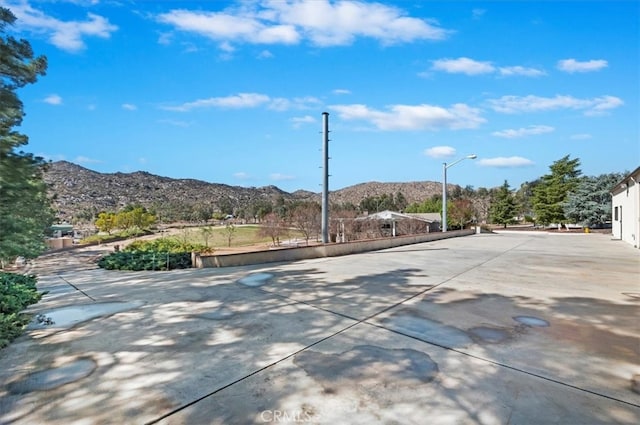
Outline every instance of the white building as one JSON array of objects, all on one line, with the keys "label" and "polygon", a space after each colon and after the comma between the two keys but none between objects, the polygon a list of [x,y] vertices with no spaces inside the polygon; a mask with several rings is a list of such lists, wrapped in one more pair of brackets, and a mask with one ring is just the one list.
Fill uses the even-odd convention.
[{"label": "white building", "polygon": [[632,245],[637,248],[640,248],[640,167],[639,167],[614,186],[611,191],[612,197],[612,233],[614,239],[620,239]]}]

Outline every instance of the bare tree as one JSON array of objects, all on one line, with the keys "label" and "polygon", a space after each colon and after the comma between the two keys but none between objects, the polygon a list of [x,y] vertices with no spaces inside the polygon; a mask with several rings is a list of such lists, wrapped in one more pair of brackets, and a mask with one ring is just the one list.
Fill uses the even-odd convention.
[{"label": "bare tree", "polygon": [[317,203],[309,202],[307,203],[303,203],[295,207],[291,214],[291,221],[293,226],[302,233],[305,238],[306,243],[308,246],[311,236],[319,234],[321,225],[321,208]]},{"label": "bare tree", "polygon": [[[351,208],[349,209],[335,207],[331,209],[330,226],[330,231],[331,235],[335,235],[337,240],[335,241],[346,241],[355,239],[355,235],[356,231],[355,226],[355,218],[357,215],[357,211]],[[341,235],[344,239],[339,239]]]},{"label": "bare tree", "polygon": [[213,229],[211,226],[208,226],[200,228],[200,233],[205,246],[205,247],[209,248],[209,242],[213,233]]},{"label": "bare tree", "polygon": [[283,220],[279,216],[278,214],[272,212],[265,215],[263,219],[262,225],[259,230],[258,234],[262,237],[269,237],[272,241],[274,247],[280,245],[280,237],[287,234],[287,229],[285,228]]},{"label": "bare tree", "polygon": [[409,219],[404,219],[396,221],[396,230],[398,235],[411,235],[423,233],[427,232],[428,223],[414,218]]},{"label": "bare tree", "polygon": [[374,219],[367,219],[363,220],[359,220],[356,222],[355,229],[358,235],[357,240],[367,239],[373,239],[383,237],[385,234],[385,225],[384,220]]},{"label": "bare tree", "polygon": [[230,222],[227,222],[227,223],[224,230],[224,234],[227,241],[229,248],[231,245],[232,239],[234,238],[236,230],[236,228],[234,224]]}]

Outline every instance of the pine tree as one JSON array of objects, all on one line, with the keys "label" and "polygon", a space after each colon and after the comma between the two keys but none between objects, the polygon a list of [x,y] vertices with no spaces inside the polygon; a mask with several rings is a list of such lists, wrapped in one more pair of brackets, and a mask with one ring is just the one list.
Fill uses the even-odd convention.
[{"label": "pine tree", "polygon": [[0,7],[0,266],[18,256],[32,258],[40,254],[44,249],[44,234],[52,221],[53,215],[47,195],[47,187],[42,178],[46,163],[43,159],[21,151],[20,147],[27,144],[29,138],[13,129],[21,124],[24,116],[23,105],[15,92],[20,88],[33,83],[46,72],[47,61],[44,56],[35,57],[28,41],[7,35],[7,28],[15,22],[16,18],[9,9]]},{"label": "pine tree", "polygon": [[581,224],[585,226],[592,226],[602,224],[611,221],[611,214],[612,210],[611,205],[612,200],[610,191],[613,186],[624,178],[624,174],[620,173],[601,174],[596,177],[582,177],[576,190],[568,195],[567,201],[564,205],[564,212],[566,217],[572,222]]},{"label": "pine tree", "polygon": [[533,190],[533,206],[537,222],[546,225],[555,223],[559,225],[567,220],[564,213],[564,205],[569,194],[577,188],[578,183],[581,172],[579,168],[581,161],[577,158],[571,160],[568,155],[553,163],[550,167],[551,174],[542,176],[539,183]]},{"label": "pine tree", "polygon": [[504,184],[497,190],[491,203],[490,210],[489,212],[492,223],[497,224],[501,224],[506,228],[507,224],[511,224],[515,222],[515,218],[518,209],[516,201],[514,196],[507,181],[505,180]]}]

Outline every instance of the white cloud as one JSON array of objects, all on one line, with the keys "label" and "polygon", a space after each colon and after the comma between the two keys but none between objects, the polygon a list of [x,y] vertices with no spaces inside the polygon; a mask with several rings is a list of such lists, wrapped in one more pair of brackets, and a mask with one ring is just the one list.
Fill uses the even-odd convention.
[{"label": "white cloud", "polygon": [[589,72],[598,71],[608,66],[608,62],[605,60],[593,60],[585,61],[581,62],[574,59],[564,59],[557,62],[557,68],[562,71],[570,73],[583,72]]},{"label": "white cloud", "polygon": [[40,152],[42,153],[37,153],[36,156],[41,157],[47,161],[59,161],[66,160],[65,156],[61,154],[52,154],[54,155]]},{"label": "white cloud", "polygon": [[483,62],[464,57],[456,59],[440,59],[433,61],[433,65],[431,69],[438,71],[443,71],[449,73],[459,73],[469,75],[475,75],[492,73],[495,71],[495,67],[489,62]]},{"label": "white cloud", "polygon": [[274,57],[274,55],[268,50],[262,50],[257,57],[259,58],[257,59],[269,59]]},{"label": "white cloud", "polygon": [[337,112],[342,120],[364,120],[374,125],[377,129],[385,131],[398,130],[418,130],[427,129],[434,130],[446,128],[451,129],[464,129],[475,128],[487,121],[480,116],[480,110],[463,104],[456,104],[448,108],[424,104],[418,105],[391,105],[384,111],[373,109],[361,104],[353,104],[349,105],[334,105],[329,107]]},{"label": "white cloud", "polygon": [[295,176],[283,174],[281,173],[273,173],[269,176],[271,180],[278,181],[283,181],[294,180],[295,178]]},{"label": "white cloud", "polygon": [[298,117],[294,117],[289,120],[293,123],[294,128],[299,128],[302,124],[314,123],[318,121],[313,117],[309,115],[304,115],[306,116]]},{"label": "white cloud", "polygon": [[261,106],[266,106],[269,110],[284,111],[294,109],[301,110],[317,108],[322,102],[317,98],[310,96],[302,97],[298,97],[290,99],[286,98],[272,98],[267,95],[258,93],[241,93],[224,97],[213,97],[184,103],[180,105],[169,106],[165,105],[160,107],[160,109],[172,111],[185,112],[195,109],[216,107],[214,108],[236,109],[255,108]]},{"label": "white cloud", "polygon": [[63,102],[62,98],[58,95],[56,94],[52,94],[43,99],[43,103],[44,102],[51,105],[61,105]]},{"label": "white cloud", "polygon": [[498,137],[507,138],[511,139],[516,138],[526,137],[526,136],[543,134],[552,132],[556,129],[554,127],[543,125],[533,125],[526,128],[513,129],[509,129],[493,132],[492,135]]},{"label": "white cloud", "polygon": [[156,17],[160,22],[174,26],[178,30],[195,33],[214,40],[245,42],[256,44],[295,44],[299,42],[299,36],[294,27],[278,25],[269,26],[252,16],[233,15],[228,13],[204,12],[184,10],[173,10]]},{"label": "white cloud", "polygon": [[489,106],[497,112],[512,114],[516,113],[549,111],[561,109],[566,109],[583,110],[585,115],[592,116],[606,114],[609,110],[614,109],[625,103],[619,98],[607,95],[589,99],[580,99],[570,96],[564,95],[560,95],[550,98],[529,95],[524,97],[508,95],[497,99],[492,99],[488,101]]},{"label": "white cloud", "polygon": [[220,51],[221,50],[227,53],[232,53],[236,50],[234,46],[230,43],[227,41],[225,41],[219,44]]},{"label": "white cloud", "polygon": [[129,111],[134,111],[138,109],[136,105],[128,103],[124,103],[123,105],[122,103],[122,108]]},{"label": "white cloud", "polygon": [[63,50],[70,52],[75,52],[80,51],[86,48],[84,38],[88,36],[93,36],[106,39],[110,37],[112,33],[116,31],[118,27],[112,24],[104,17],[91,13],[87,13],[87,19],[83,21],[63,21],[47,15],[43,12],[33,8],[28,2],[4,1],[2,3],[11,10],[18,19],[17,24],[18,28],[24,29],[37,34],[43,34],[47,36],[50,43]]},{"label": "white cloud", "polygon": [[590,116],[598,116],[607,115],[609,111],[623,105],[624,103],[621,99],[613,96],[603,96],[601,97],[592,99],[592,104],[584,113],[585,115]]},{"label": "white cloud", "polygon": [[501,157],[480,159],[477,163],[481,166],[500,168],[510,168],[525,167],[534,165],[534,162],[530,160],[523,157],[515,156],[510,157]]},{"label": "white cloud", "polygon": [[512,66],[508,67],[500,67],[499,70],[500,75],[505,76],[517,76],[538,77],[547,75],[546,71],[533,68],[529,68],[520,66]]},{"label": "white cloud", "polygon": [[213,97],[205,99],[201,99],[191,102],[183,103],[182,105],[174,106],[165,106],[160,109],[163,109],[173,111],[186,112],[195,109],[212,107],[234,109],[253,108],[269,102],[270,98],[266,95],[255,93],[238,93],[240,94],[223,97]]},{"label": "white cloud", "polygon": [[100,0],[65,0],[66,2],[74,4],[81,6],[88,7],[86,6],[91,6],[99,4]]},{"label": "white cloud", "polygon": [[299,97],[291,99],[281,98],[275,98],[271,100],[268,106],[269,109],[279,111],[284,111],[294,109],[303,110],[316,108],[323,103],[317,98],[312,96],[308,96],[306,97]]},{"label": "white cloud", "polygon": [[[546,75],[545,71],[539,69],[520,66],[514,66],[498,67],[494,66],[492,62],[488,61],[479,61],[465,57],[461,57],[456,59],[440,59],[432,61],[432,65],[431,70],[445,72],[453,74],[464,74],[472,76],[486,74],[493,74],[497,72],[502,76],[508,77],[513,76],[538,77]],[[422,77],[428,77],[431,75],[428,71],[417,74]]]},{"label": "white cloud", "polygon": [[141,158],[138,158],[138,162],[141,164],[146,164],[148,162],[147,158],[143,157],[139,157]]},{"label": "white cloud", "polygon": [[171,125],[173,126],[185,128],[189,127],[194,123],[180,120],[164,119],[162,120],[158,120],[158,123]]},{"label": "white cloud", "polygon": [[262,44],[298,44],[304,39],[317,46],[349,45],[358,37],[374,38],[384,44],[411,42],[417,40],[441,40],[446,38],[450,32],[438,26],[435,21],[409,17],[401,9],[384,4],[347,0],[332,2],[328,0],[309,0],[287,1],[260,0],[262,1],[245,2],[239,7],[228,8],[219,12],[197,11],[178,9],[157,16],[158,21],[172,26],[177,30],[194,33],[218,41],[225,40],[239,43]]},{"label": "white cloud", "polygon": [[486,11],[487,10],[483,9],[476,8],[472,10],[472,15],[474,19],[478,19],[482,17],[486,12]]},{"label": "white cloud", "polygon": [[456,155],[456,149],[452,147],[448,146],[437,146],[426,149],[424,152],[425,155],[432,158],[447,158],[452,157]]},{"label": "white cloud", "polygon": [[103,161],[99,160],[90,158],[83,156],[79,156],[75,158],[74,162],[78,163],[79,164],[101,163]]},{"label": "white cloud", "polygon": [[351,91],[347,89],[335,89],[331,92],[334,94],[338,95],[342,95],[351,94]]},{"label": "white cloud", "polygon": [[244,172],[237,172],[233,174],[234,177],[241,180],[248,180],[252,178],[248,173]]},{"label": "white cloud", "polygon": [[158,38],[158,44],[165,45],[169,45],[172,43],[173,37],[173,33],[169,32],[164,32],[166,33],[161,33]]},{"label": "white cloud", "polygon": [[584,133],[580,133],[582,134],[574,134],[570,136],[570,139],[573,140],[584,140],[591,139],[592,137],[592,135]]}]

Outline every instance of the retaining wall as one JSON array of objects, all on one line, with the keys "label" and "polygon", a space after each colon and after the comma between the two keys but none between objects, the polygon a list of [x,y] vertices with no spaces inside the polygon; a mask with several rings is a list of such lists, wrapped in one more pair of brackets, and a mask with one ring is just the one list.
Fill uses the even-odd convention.
[{"label": "retaining wall", "polygon": [[192,258],[193,266],[198,268],[221,267],[239,266],[274,262],[293,261],[315,258],[339,256],[379,250],[400,246],[456,237],[471,235],[476,231],[472,229],[430,233],[418,235],[407,236],[340,243],[335,243],[301,247],[277,249],[253,252],[219,255],[201,255],[195,252]]}]

